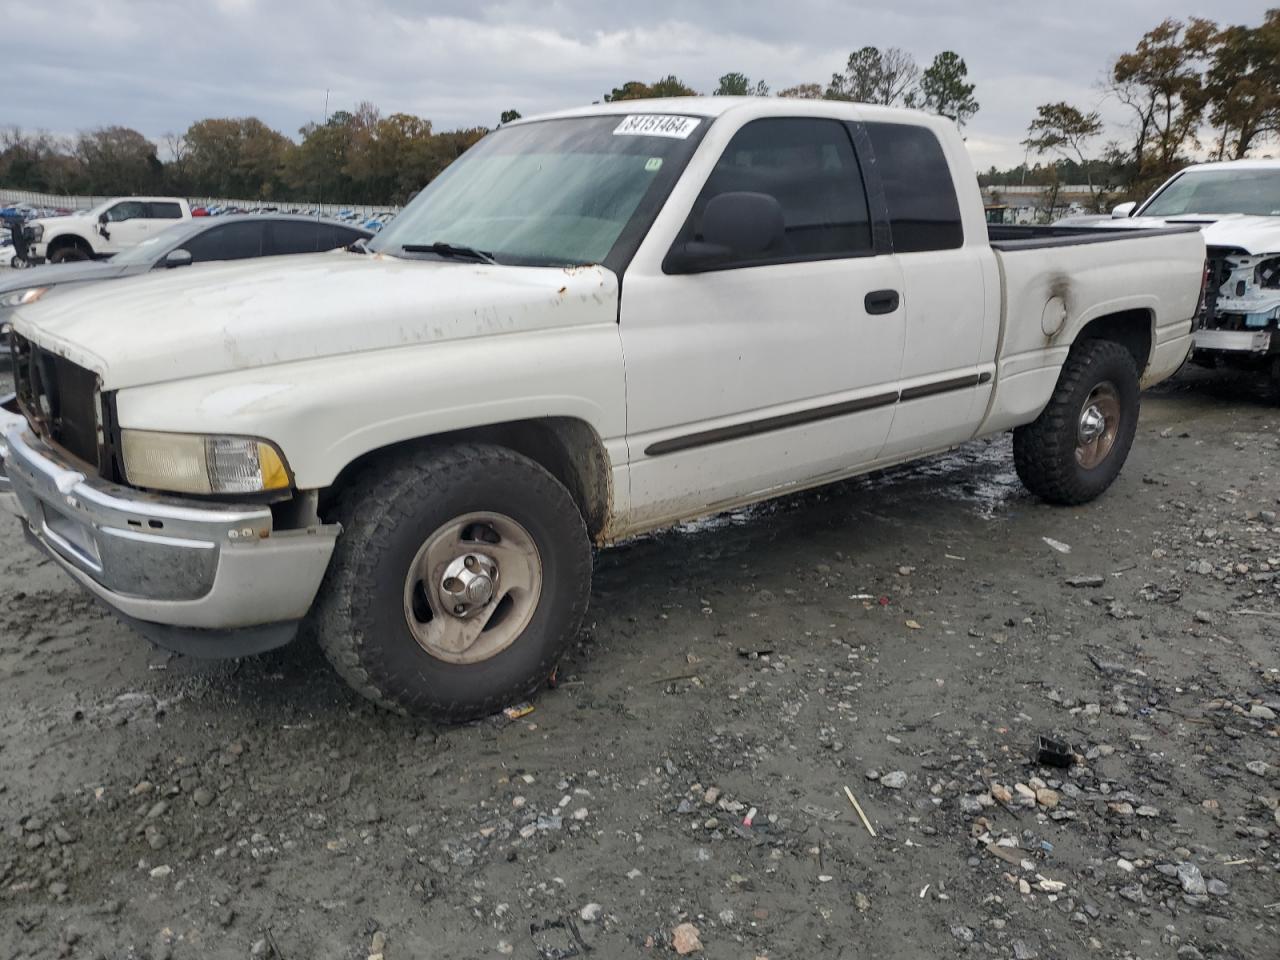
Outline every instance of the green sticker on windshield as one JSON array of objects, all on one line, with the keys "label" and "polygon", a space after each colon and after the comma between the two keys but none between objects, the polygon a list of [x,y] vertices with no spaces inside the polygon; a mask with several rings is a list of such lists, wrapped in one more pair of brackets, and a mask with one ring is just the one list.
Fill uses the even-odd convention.
[{"label": "green sticker on windshield", "polygon": [[659,170],[663,163],[663,158],[659,157],[652,157],[647,160],[644,169],[648,172],[655,172]]}]

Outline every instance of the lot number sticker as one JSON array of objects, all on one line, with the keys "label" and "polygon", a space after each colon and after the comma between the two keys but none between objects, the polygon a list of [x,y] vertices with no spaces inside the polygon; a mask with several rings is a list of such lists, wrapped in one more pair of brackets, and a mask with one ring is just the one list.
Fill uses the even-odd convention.
[{"label": "lot number sticker", "polygon": [[616,135],[637,136],[654,136],[678,139],[685,139],[696,129],[700,122],[699,118],[679,116],[650,114],[650,115],[627,115],[612,133]]}]

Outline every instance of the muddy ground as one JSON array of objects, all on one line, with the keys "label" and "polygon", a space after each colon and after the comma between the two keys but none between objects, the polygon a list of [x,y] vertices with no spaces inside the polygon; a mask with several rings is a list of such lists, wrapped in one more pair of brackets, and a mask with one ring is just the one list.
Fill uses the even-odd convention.
[{"label": "muddy ground", "polygon": [[[944,457],[634,542],[600,555],[588,629],[531,715],[445,729],[384,714],[349,694],[310,646],[227,664],[190,661],[155,650],[97,608],[22,542],[16,523],[0,522],[0,957],[485,958],[666,957],[699,941],[705,958],[1004,957],[1276,957],[1280,936],[1280,406],[1249,380],[1197,373],[1147,395],[1136,447],[1122,478],[1101,501],[1080,509],[1050,509],[1022,492],[1011,469],[1008,438],[972,444]],[[1039,733],[1069,741],[1078,761],[1067,771],[1030,762]],[[859,822],[844,787],[858,799],[877,836]]]}]

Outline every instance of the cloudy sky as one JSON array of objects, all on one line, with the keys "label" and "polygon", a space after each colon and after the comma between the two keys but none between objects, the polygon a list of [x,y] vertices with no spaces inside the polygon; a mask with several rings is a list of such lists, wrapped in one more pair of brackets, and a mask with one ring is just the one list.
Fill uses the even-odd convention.
[{"label": "cloudy sky", "polygon": [[1038,104],[1059,99],[1100,109],[1119,135],[1125,113],[1103,99],[1096,86],[1109,61],[1166,16],[1200,15],[1231,23],[1258,23],[1271,0],[1086,0],[1011,3],[1006,0],[893,0],[867,4],[816,0],[631,0],[177,0],[0,0],[0,24],[7,55],[0,123],[65,133],[107,124],[129,125],[156,139],[207,116],[255,115],[288,134],[324,114],[326,93],[331,111],[371,100],[385,113],[403,111],[429,117],[438,128],[496,124],[500,112],[511,107],[525,114],[590,102],[624,81],[674,74],[708,93],[723,73],[736,69],[777,89],[803,82],[825,82],[855,48],[868,45],[903,47],[924,66],[939,49],[952,48],[967,60],[981,109],[967,131],[976,166],[1015,164],[1023,158],[1018,142]]}]

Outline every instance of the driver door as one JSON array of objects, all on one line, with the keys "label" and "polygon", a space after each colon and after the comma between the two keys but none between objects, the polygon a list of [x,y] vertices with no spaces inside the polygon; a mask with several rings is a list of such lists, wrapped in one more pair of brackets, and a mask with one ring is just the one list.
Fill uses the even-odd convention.
[{"label": "driver door", "polygon": [[95,245],[95,252],[102,254],[114,254],[137,245],[148,235],[148,224],[146,202],[138,200],[121,200],[104,212],[105,222],[100,221],[98,229],[100,242]]},{"label": "driver door", "polygon": [[[625,275],[619,322],[625,357],[632,510],[636,526],[655,525],[725,508],[785,489],[835,478],[875,459],[886,442],[894,414],[905,336],[901,269],[893,254],[875,248],[865,188],[850,132],[839,119],[805,118],[757,118],[734,131],[704,183],[675,242],[700,239],[699,218],[709,199],[723,192],[769,193],[783,208],[783,235],[766,253],[679,275],[663,271],[663,258],[673,239],[653,230]],[[714,127],[701,149],[716,149]],[[698,176],[692,164],[685,177]]]}]

